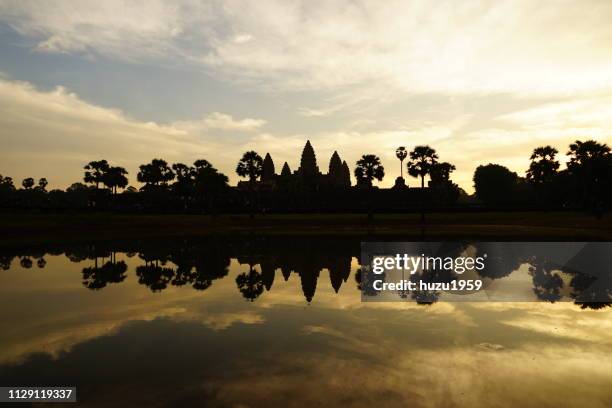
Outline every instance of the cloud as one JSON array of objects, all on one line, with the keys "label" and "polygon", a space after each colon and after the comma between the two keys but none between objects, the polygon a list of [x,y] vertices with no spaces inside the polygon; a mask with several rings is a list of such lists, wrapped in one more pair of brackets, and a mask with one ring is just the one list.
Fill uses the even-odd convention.
[{"label": "cloud", "polygon": [[[611,140],[609,123],[612,123],[612,100],[606,96],[537,105],[527,109],[516,108],[483,121],[471,114],[453,114],[425,120],[416,118],[396,123],[392,120],[373,121],[368,126],[345,130],[325,128],[309,132],[283,133],[261,118],[237,118],[227,113],[215,112],[205,115],[201,119],[176,121],[167,124],[139,121],[118,110],[89,103],[67,89],[60,87],[44,92],[25,82],[11,81],[0,76],[0,173],[18,179],[29,177],[48,177],[52,187],[64,187],[82,179],[82,166],[89,161],[104,158],[129,170],[131,183],[135,183],[138,166],[160,156],[169,162],[191,163],[200,158],[207,159],[228,176],[233,185],[239,180],[234,171],[237,160],[246,150],[255,150],[261,154],[271,153],[278,172],[286,160],[293,171],[299,167],[300,153],[307,139],[311,141],[315,149],[320,170],[326,173],[332,153],[336,150],[352,169],[362,154],[378,154],[386,170],[385,180],[377,185],[390,187],[399,173],[399,164],[394,153],[397,146],[403,145],[411,150],[415,145],[428,144],[437,150],[441,160],[453,163],[457,168],[451,178],[468,192],[472,191],[472,175],[478,165],[490,162],[502,164],[523,176],[532,150],[537,146],[549,144],[558,148],[562,154],[575,139],[596,138],[608,144]],[[409,177],[408,184],[415,186],[418,181]]]},{"label": "cloud", "polygon": [[52,187],[64,187],[82,179],[82,168],[88,161],[103,158],[127,168],[134,184],[139,164],[147,162],[156,157],[161,157],[170,162],[183,162],[190,163],[199,158],[207,158],[231,177],[234,164],[240,153],[240,142],[228,145],[208,132],[215,130],[252,130],[262,125],[265,121],[257,119],[236,119],[229,115],[216,112],[204,117],[201,121],[186,121],[168,124],[140,121],[129,117],[119,110],[98,106],[87,102],[65,88],[59,87],[47,92],[41,91],[26,82],[10,81],[0,78],[0,173],[18,179],[28,177],[48,177]]},{"label": "cloud", "polygon": [[176,127],[190,131],[220,130],[235,131],[253,131],[257,130],[267,123],[262,119],[247,118],[243,119],[235,119],[230,115],[218,112],[213,112],[198,121],[181,121],[173,123]]},{"label": "cloud", "polygon": [[145,61],[152,58],[198,65],[227,79],[254,81],[258,84],[288,90],[340,88],[366,84],[375,88],[385,87],[410,93],[472,93],[509,92],[521,94],[564,94],[612,87],[612,51],[612,28],[608,23],[612,15],[612,3],[599,0],[565,2],[561,8],[556,2],[535,4],[530,1],[440,1],[433,4],[428,1],[341,1],[328,3],[272,0],[258,3],[256,10],[247,1],[205,2],[186,1],[169,3],[160,0],[126,2],[115,0],[94,3],[74,1],[14,1],[0,3],[0,20],[34,41],[33,49],[52,52],[101,54],[128,60]]}]

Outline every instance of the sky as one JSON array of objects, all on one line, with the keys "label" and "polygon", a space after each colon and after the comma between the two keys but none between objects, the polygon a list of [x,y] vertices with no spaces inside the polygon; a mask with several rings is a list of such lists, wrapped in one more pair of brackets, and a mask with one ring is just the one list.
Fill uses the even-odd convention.
[{"label": "sky", "polygon": [[[47,177],[52,188],[63,188],[82,179],[83,165],[105,157],[111,164],[126,167],[134,187],[138,166],[155,158],[187,164],[204,157],[236,183],[235,165],[245,150],[271,154],[279,173],[284,161],[295,171],[306,139],[314,145],[320,169],[325,173],[334,149],[352,168],[362,154],[376,154],[381,158],[387,173],[380,186],[392,186],[401,168],[394,149],[427,144],[436,149],[441,159],[457,166],[451,178],[469,193],[473,191],[472,175],[479,164],[499,163],[524,176],[533,148],[546,144],[556,147],[564,164],[568,145],[575,140],[593,139],[612,145],[612,2],[605,0],[561,1],[372,1],[338,0],[331,2],[295,1],[138,1],[0,0],[0,174],[16,179]],[[420,181],[408,177],[409,186],[417,186]]]}]

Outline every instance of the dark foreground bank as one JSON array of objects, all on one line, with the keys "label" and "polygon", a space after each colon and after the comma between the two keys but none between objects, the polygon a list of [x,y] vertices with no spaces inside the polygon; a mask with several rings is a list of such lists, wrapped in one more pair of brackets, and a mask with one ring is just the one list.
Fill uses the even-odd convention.
[{"label": "dark foreground bank", "polygon": [[363,234],[400,236],[404,239],[482,238],[500,240],[528,239],[539,240],[612,240],[612,217],[598,218],[580,213],[566,212],[489,212],[485,213],[439,213],[427,215],[426,223],[422,223],[418,214],[377,215],[371,220],[364,214],[318,214],[258,215],[251,219],[248,215],[125,215],[104,213],[92,214],[0,214],[0,242],[66,240],[86,236],[101,238],[110,238],[136,236],[155,236],[225,234],[302,235],[306,234],[325,235],[359,235]]}]

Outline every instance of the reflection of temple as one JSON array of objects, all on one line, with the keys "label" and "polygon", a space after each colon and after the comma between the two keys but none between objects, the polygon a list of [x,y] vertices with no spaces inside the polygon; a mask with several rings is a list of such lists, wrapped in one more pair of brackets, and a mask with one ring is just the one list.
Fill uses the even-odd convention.
[{"label": "reflection of temple", "polygon": [[299,276],[304,297],[310,303],[314,298],[320,273],[324,269],[329,270],[330,284],[337,294],[342,285],[350,277],[352,257],[356,255],[355,251],[359,251],[358,242],[341,245],[336,244],[334,254],[329,254],[330,242],[326,239],[320,239],[316,241],[296,239],[288,240],[284,239],[276,242],[274,246],[270,246],[270,242],[266,240],[249,242],[248,248],[237,246],[237,259],[240,264],[259,265],[261,270],[261,280],[266,290],[271,290],[277,271],[280,271],[286,282],[293,272]]},{"label": "reflection of temple", "polygon": [[[94,291],[124,282],[129,274],[134,272],[138,282],[154,292],[161,292],[172,286],[177,287],[183,286],[202,291],[207,290],[219,280],[228,277],[231,259],[236,259],[241,265],[236,281],[236,288],[244,298],[252,301],[279,284],[278,271],[285,280],[298,278],[305,301],[312,302],[318,287],[330,285],[337,294],[351,275],[351,259],[361,256],[360,237],[269,237],[232,238],[220,236],[148,241],[118,240],[111,242],[88,242],[80,244],[59,244],[21,249],[17,248],[0,248],[0,269],[46,267],[45,255],[64,255],[72,262],[84,263],[81,276],[83,286]],[[522,265],[527,264],[533,285],[533,292],[538,299],[553,302],[567,298],[584,308],[598,309],[612,306],[612,275],[606,267],[612,262],[612,255],[603,247],[604,243],[589,243],[564,264],[553,263],[545,248],[536,250],[532,245],[506,244],[505,251],[497,251],[495,245],[474,243],[476,253],[488,253],[487,267],[478,273],[480,277],[492,280],[505,279]],[[117,259],[116,252],[128,257],[137,256],[142,262],[129,273],[126,262]],[[415,293],[415,299],[423,304],[437,301],[437,293]],[[413,277],[434,282],[447,282],[448,276],[433,275]],[[322,270],[328,270],[330,281],[322,284],[319,280]],[[357,280],[360,285],[369,277],[359,275]]]}]

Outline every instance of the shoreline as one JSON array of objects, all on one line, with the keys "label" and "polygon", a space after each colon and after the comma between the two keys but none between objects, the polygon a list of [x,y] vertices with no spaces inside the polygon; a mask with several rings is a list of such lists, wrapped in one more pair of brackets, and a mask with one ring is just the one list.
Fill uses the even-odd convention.
[{"label": "shoreline", "polygon": [[19,242],[42,242],[91,239],[111,240],[119,238],[200,235],[307,235],[372,236],[419,240],[452,239],[456,240],[475,239],[498,240],[571,240],[575,241],[592,240],[612,240],[612,217],[596,218],[582,213],[556,212],[528,212],[496,213],[427,213],[426,224],[420,224],[420,214],[376,214],[370,222],[366,214],[258,214],[252,219],[247,215],[177,215],[159,214],[151,215],[100,213],[82,214],[24,214],[0,213],[0,244]]}]

